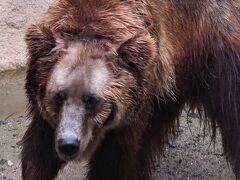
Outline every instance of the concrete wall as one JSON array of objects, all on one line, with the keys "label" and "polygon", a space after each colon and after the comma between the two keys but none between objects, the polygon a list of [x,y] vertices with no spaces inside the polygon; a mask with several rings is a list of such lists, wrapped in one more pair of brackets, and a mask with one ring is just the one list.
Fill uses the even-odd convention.
[{"label": "concrete wall", "polygon": [[0,117],[5,118],[13,114],[17,113],[17,114],[26,112],[26,103],[23,86],[24,88],[25,70],[24,68],[27,60],[26,56],[26,52],[24,40],[24,34],[25,30],[29,24],[38,19],[42,17],[47,10],[49,6],[54,0],[0,0],[0,62]]},{"label": "concrete wall", "polygon": [[54,0],[0,0],[0,33],[1,31],[0,38],[0,72],[5,70],[14,69],[25,66],[26,62],[25,45],[23,40],[24,38],[24,33],[26,26],[35,20],[41,17],[44,12],[46,12],[49,5]]}]

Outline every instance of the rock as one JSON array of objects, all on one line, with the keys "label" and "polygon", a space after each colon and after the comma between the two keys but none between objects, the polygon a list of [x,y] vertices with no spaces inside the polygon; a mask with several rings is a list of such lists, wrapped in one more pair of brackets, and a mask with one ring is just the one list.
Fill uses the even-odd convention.
[{"label": "rock", "polygon": [[13,162],[9,160],[7,162],[8,166],[11,166],[9,167],[13,166]]}]

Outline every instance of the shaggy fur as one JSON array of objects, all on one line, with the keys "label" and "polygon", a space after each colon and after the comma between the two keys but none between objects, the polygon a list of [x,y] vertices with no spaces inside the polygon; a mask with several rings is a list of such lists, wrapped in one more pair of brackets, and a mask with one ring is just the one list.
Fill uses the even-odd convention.
[{"label": "shaggy fur", "polygon": [[[192,110],[197,108],[206,125],[211,127],[213,139],[219,126],[222,137],[224,152],[234,171],[237,179],[240,179],[240,64],[240,34],[239,1],[230,0],[107,0],[60,0],[50,8],[46,17],[39,23],[30,26],[26,33],[26,40],[29,56],[26,84],[26,91],[29,101],[29,110],[32,121],[22,140],[23,146],[21,155],[22,159],[22,175],[24,180],[40,180],[53,179],[66,162],[60,159],[55,149],[55,133],[58,122],[59,112],[51,105],[51,101],[47,95],[50,88],[49,84],[51,75],[56,64],[62,63],[67,69],[72,60],[62,62],[65,51],[72,42],[81,42],[84,50],[80,57],[93,58],[104,57],[111,72],[111,84],[105,92],[104,98],[113,104],[111,113],[105,122],[97,120],[100,124],[94,133],[101,135],[101,139],[93,137],[94,145],[89,146],[86,152],[89,159],[89,171],[87,177],[90,180],[146,180],[151,179],[151,171],[155,155],[161,154],[164,146],[168,140],[168,136],[175,133],[181,111],[186,105]],[[120,119],[113,124],[116,114],[122,112]]]}]

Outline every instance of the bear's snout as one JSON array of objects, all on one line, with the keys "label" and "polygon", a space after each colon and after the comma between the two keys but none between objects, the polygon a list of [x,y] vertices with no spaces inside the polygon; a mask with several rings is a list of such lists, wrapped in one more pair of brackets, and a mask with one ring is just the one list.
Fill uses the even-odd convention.
[{"label": "bear's snout", "polygon": [[65,137],[67,138],[62,138],[58,140],[57,145],[59,150],[59,154],[60,153],[64,156],[69,158],[73,158],[77,156],[80,148],[80,144],[77,138],[73,137]]}]

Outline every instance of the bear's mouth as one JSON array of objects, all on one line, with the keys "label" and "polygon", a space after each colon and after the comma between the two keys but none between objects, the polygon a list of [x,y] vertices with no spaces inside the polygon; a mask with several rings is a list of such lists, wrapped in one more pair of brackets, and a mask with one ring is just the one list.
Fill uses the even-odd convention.
[{"label": "bear's mouth", "polygon": [[88,159],[89,155],[92,154],[91,151],[96,148],[92,148],[97,144],[92,142],[96,142],[100,141],[98,135],[104,132],[109,125],[110,127],[112,122],[113,123],[116,113],[116,109],[117,109],[116,105],[113,103],[112,102],[109,109],[109,113],[105,120],[101,126],[102,127],[95,127],[92,133],[91,142],[85,141],[88,142],[86,146],[80,144],[80,149],[75,155],[75,153],[70,156],[71,155],[67,155],[67,156],[63,153],[60,152],[58,147],[56,147],[57,153],[60,159],[61,159],[64,161],[73,161],[75,160],[80,161],[86,159]]}]

